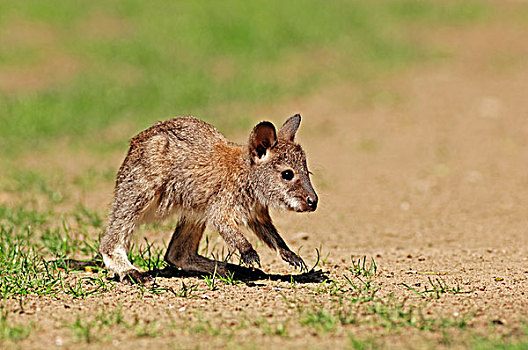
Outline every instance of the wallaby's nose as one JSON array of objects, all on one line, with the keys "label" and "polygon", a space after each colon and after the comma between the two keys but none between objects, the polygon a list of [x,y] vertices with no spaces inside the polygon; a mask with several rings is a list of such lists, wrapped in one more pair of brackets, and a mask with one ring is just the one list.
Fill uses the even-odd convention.
[{"label": "wallaby's nose", "polygon": [[315,211],[317,207],[317,203],[318,201],[317,196],[311,197],[312,196],[308,196],[306,199],[308,205],[311,211]]}]

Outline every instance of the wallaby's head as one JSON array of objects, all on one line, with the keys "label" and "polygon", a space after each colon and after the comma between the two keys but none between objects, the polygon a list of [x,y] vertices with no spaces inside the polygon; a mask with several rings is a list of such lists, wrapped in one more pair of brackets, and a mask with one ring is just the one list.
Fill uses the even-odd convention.
[{"label": "wallaby's head", "polygon": [[297,114],[287,120],[277,133],[273,124],[265,121],[258,124],[254,127],[249,139],[249,151],[256,194],[262,202],[273,207],[286,208],[290,210],[299,212],[314,211],[317,206],[318,198],[313,188],[309,177],[310,173],[307,168],[305,153],[299,144],[294,143],[294,139],[302,117]]}]

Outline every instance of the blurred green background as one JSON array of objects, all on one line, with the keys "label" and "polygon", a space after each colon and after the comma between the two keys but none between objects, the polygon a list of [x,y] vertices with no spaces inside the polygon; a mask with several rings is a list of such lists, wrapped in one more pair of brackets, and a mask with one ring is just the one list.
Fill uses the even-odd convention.
[{"label": "blurred green background", "polygon": [[[325,1],[305,0],[285,1],[147,1],[125,0],[101,1],[43,0],[5,1],[0,2],[0,157],[7,159],[25,152],[53,151],[59,141],[60,147],[98,151],[120,148],[124,153],[128,137],[156,121],[179,115],[191,114],[211,122],[221,129],[249,128],[256,120],[252,112],[259,106],[311,92],[344,81],[363,86],[373,79],[422,61],[442,57],[448,54],[415,39],[412,33],[431,26],[460,25],[485,20],[491,13],[490,5],[478,2],[396,1]],[[279,120],[285,116],[270,116]]]}]

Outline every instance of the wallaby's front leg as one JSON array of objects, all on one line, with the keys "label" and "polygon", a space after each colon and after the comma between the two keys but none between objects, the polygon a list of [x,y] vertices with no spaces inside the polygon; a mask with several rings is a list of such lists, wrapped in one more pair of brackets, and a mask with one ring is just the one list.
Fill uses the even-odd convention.
[{"label": "wallaby's front leg", "polygon": [[291,251],[285,242],[280,236],[271,219],[267,210],[262,210],[249,222],[249,226],[261,240],[271,248],[278,251],[282,259],[291,265],[302,270],[306,270],[307,268],[303,260],[298,255]]},{"label": "wallaby's front leg", "polygon": [[258,265],[260,268],[260,259],[257,253],[253,248],[249,241],[245,238],[239,229],[235,219],[229,216],[218,215],[211,223],[217,230],[230,248],[238,250],[244,263],[249,266]]}]

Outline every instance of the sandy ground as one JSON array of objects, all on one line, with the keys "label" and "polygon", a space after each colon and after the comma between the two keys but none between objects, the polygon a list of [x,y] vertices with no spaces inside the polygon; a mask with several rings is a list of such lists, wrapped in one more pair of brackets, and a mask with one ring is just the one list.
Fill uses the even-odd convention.
[{"label": "sandy ground", "polygon": [[[314,249],[320,247],[328,258],[323,269],[338,280],[351,265],[351,258],[373,257],[378,267],[376,283],[381,286],[380,294],[420,300],[402,284],[421,289],[427,285],[429,277],[440,277],[451,286],[459,285],[464,293],[447,294],[426,304],[424,313],[451,316],[474,314],[469,323],[476,334],[486,334],[494,324],[493,332],[515,335],[528,313],[528,174],[525,167],[528,162],[528,45],[525,28],[514,24],[466,27],[419,34],[453,55],[450,59],[436,61],[373,83],[367,94],[352,85],[340,85],[279,105],[262,107],[257,117],[284,116],[300,111],[304,117],[299,133],[299,141],[306,150],[316,189],[320,197],[320,206],[315,214],[273,213],[284,238],[296,249],[301,246],[307,265],[315,263]],[[227,286],[215,291],[200,290],[196,299],[186,299],[170,295],[140,295],[134,287],[120,286],[103,296],[86,300],[30,298],[18,321],[39,325],[30,337],[13,347],[47,348],[57,346],[69,348],[98,347],[102,344],[75,343],[71,329],[64,326],[78,315],[89,318],[103,309],[111,310],[121,305],[125,320],[136,319],[137,328],[171,324],[170,332],[162,327],[161,336],[128,338],[116,330],[109,331],[110,338],[102,341],[105,346],[124,348],[149,346],[182,348],[243,347],[342,348],[350,345],[346,332],[315,334],[306,328],[289,321],[297,311],[288,300],[295,298],[309,305],[328,302],[328,296],[315,294],[307,284],[294,289],[286,282],[259,281],[256,285]],[[389,347],[419,347],[427,341],[412,332],[388,333],[383,333],[382,344]],[[289,337],[263,336],[250,326],[245,329],[244,322],[272,325],[289,322]],[[266,272],[287,273],[292,271],[263,246],[258,249]],[[189,285],[201,283],[199,279],[157,279],[160,285],[179,289],[182,281]],[[368,339],[371,327],[350,327],[349,333]],[[196,330],[197,319],[220,332]],[[229,336],[231,329],[237,329],[235,336]],[[433,342],[438,335],[430,334]]]}]

